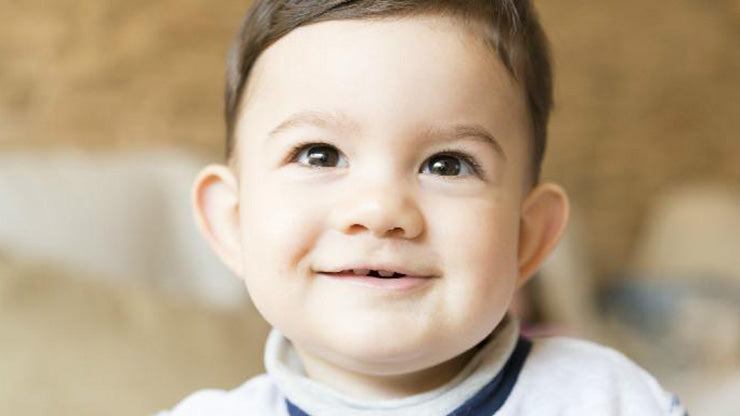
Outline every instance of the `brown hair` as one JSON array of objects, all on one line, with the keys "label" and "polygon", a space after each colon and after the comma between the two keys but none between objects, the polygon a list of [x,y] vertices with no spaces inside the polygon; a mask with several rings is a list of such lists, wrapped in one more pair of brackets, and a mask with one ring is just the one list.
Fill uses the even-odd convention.
[{"label": "brown hair", "polygon": [[408,17],[424,15],[438,15],[456,18],[472,26],[481,32],[491,50],[498,55],[514,79],[523,84],[533,127],[532,165],[533,182],[537,182],[545,149],[548,121],[552,106],[552,77],[548,43],[532,6],[530,0],[254,0],[241,25],[228,56],[225,95],[225,115],[227,132],[226,149],[226,158],[230,160],[234,145],[234,134],[243,93],[251,70],[259,55],[276,41],[298,27],[323,21],[358,19],[379,19],[391,17]]}]

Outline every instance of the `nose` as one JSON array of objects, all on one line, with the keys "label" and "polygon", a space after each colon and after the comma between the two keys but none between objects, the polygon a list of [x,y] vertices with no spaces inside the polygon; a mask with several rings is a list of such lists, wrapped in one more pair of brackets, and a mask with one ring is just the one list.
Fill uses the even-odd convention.
[{"label": "nose", "polygon": [[417,237],[424,231],[423,217],[415,200],[397,187],[376,187],[371,189],[363,188],[347,194],[347,203],[337,206],[332,214],[333,227],[341,232],[348,234],[360,233],[366,231],[371,233],[378,238],[394,236],[406,239],[412,239]]}]

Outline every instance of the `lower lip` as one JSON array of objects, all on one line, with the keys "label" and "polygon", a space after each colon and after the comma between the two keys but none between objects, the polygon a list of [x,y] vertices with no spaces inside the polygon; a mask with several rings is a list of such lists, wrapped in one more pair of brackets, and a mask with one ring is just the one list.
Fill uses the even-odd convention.
[{"label": "lower lip", "polygon": [[399,278],[379,278],[367,276],[360,276],[352,274],[328,273],[320,273],[320,275],[336,280],[369,288],[386,290],[398,292],[406,292],[421,288],[429,283],[434,278],[430,277],[406,276]]}]

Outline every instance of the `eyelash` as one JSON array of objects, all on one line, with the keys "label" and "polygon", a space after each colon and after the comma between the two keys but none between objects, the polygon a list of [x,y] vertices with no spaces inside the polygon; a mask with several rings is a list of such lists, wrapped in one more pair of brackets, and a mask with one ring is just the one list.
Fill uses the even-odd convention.
[{"label": "eyelash", "polygon": [[[435,155],[444,155],[457,157],[470,166],[474,174],[480,178],[484,177],[485,171],[477,160],[470,156],[454,149],[448,148],[435,153]],[[328,146],[336,148],[334,145],[323,142],[305,142],[294,145],[290,150],[284,162],[288,163],[292,162],[299,153],[306,147],[323,146]]]}]

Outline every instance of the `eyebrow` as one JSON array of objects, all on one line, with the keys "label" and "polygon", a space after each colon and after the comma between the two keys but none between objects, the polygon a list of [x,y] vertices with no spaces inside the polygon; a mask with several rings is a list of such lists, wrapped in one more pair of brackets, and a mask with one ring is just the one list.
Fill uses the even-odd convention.
[{"label": "eyebrow", "polygon": [[487,129],[477,124],[455,124],[450,126],[434,127],[429,128],[425,131],[425,135],[432,137],[437,137],[438,142],[450,137],[454,140],[472,139],[490,145],[505,161],[507,157],[501,145]]},{"label": "eyebrow", "polygon": [[[302,111],[291,115],[268,133],[268,138],[272,139],[285,131],[306,126],[315,126],[323,128],[335,127],[350,132],[360,131],[360,125],[344,114],[321,111]],[[505,161],[507,158],[502,146],[488,130],[477,124],[455,124],[448,126],[432,126],[423,131],[422,136],[435,138],[434,141],[443,141],[447,138],[454,140],[472,139],[491,146]]]},{"label": "eyebrow", "polygon": [[307,126],[315,126],[324,128],[335,127],[339,127],[344,130],[355,131],[359,130],[359,125],[344,114],[321,111],[302,111],[291,115],[268,133],[268,138],[271,139],[284,132],[291,129]]}]

